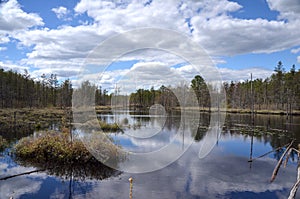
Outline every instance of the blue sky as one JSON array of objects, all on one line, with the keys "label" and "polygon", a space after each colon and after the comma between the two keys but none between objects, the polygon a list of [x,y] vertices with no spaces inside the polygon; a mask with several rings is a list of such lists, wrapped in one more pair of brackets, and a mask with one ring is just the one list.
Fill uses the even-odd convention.
[{"label": "blue sky", "polygon": [[[243,0],[192,0],[182,1],[168,0],[164,1],[158,0],[149,1],[143,0],[53,0],[49,1],[43,0],[11,0],[0,3],[0,68],[16,70],[22,73],[26,68],[33,77],[37,78],[44,74],[56,73],[60,79],[70,78],[76,81],[76,77],[81,70],[87,56],[98,45],[111,36],[137,28],[154,27],[170,29],[186,35],[205,50],[219,69],[224,80],[228,81],[232,80],[236,81],[248,79],[252,72],[256,78],[265,78],[271,74],[278,61],[282,61],[287,72],[294,63],[299,70],[300,56],[300,2],[296,0],[253,0],[249,1]],[[177,66],[179,73],[183,71],[191,77],[195,75],[193,71],[172,55],[163,54],[152,52],[144,52],[142,53],[132,54],[114,62],[113,68],[115,72],[109,70],[104,81],[111,82],[130,71],[130,68],[142,61],[146,67],[147,61],[159,74],[159,67],[154,67],[155,63],[159,65]]]}]

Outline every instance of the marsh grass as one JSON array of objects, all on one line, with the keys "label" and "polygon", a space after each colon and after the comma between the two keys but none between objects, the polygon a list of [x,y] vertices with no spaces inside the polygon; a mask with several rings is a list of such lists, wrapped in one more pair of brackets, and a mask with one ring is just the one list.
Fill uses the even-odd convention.
[{"label": "marsh grass", "polygon": [[116,123],[107,123],[103,121],[99,120],[99,124],[101,128],[104,132],[115,132],[122,131],[122,128]]},{"label": "marsh grass", "polygon": [[[16,160],[20,165],[27,166],[33,166],[37,168],[45,170],[50,175],[58,176],[66,179],[70,177],[81,180],[85,180],[86,178],[102,180],[111,176],[115,176],[120,174],[120,172],[105,165],[92,156],[85,146],[82,141],[75,139],[71,141],[66,133],[48,132],[39,133],[38,137],[27,137],[22,139],[15,145],[14,150]],[[112,151],[115,153],[114,148],[108,148]],[[100,143],[94,140],[98,145]]]},{"label": "marsh grass", "polygon": [[[21,139],[14,147],[14,152],[17,159],[22,161],[33,162],[36,164],[44,164],[45,166],[50,164],[65,165],[99,165],[100,162],[96,159],[86,147],[82,141],[77,138],[70,139],[69,134],[68,135],[69,130],[65,128],[62,133],[52,131],[48,131],[39,133],[36,137],[26,137]],[[84,139],[88,139],[89,149],[97,149],[97,152],[102,154],[108,157],[113,157],[111,161],[113,160],[116,167],[119,161],[120,161],[125,157],[120,155],[118,150],[118,146],[114,145],[111,141],[100,133],[94,135],[92,135],[87,138],[81,138]]]},{"label": "marsh grass", "polygon": [[66,116],[66,111],[61,109],[50,108],[42,109],[35,109],[24,108],[20,109],[0,109],[0,124],[7,126],[15,127],[22,126],[29,126],[38,130],[43,129],[49,127],[50,123],[54,121],[60,121],[62,117],[68,117],[70,116]]},{"label": "marsh grass", "polygon": [[87,163],[91,162],[96,161],[85,147],[80,140],[73,140],[72,143],[66,134],[51,132],[45,132],[35,138],[33,137],[26,137],[21,139],[15,146],[15,153],[17,158],[31,160],[29,159],[34,159],[38,163],[43,163],[52,162],[68,164],[71,163]]}]

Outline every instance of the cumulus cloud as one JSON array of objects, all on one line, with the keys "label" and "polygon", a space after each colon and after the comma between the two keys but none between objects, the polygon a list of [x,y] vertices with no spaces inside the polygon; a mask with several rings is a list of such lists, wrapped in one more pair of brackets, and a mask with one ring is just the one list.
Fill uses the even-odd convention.
[{"label": "cumulus cloud", "polygon": [[295,0],[287,0],[283,1],[279,0],[267,0],[268,3],[271,10],[274,10],[280,12],[280,14],[279,19],[298,20],[300,19],[299,15],[300,13],[300,2]]},{"label": "cumulus cloud", "polygon": [[[90,70],[87,74],[82,73],[82,80],[88,80],[107,89],[110,93],[115,91],[117,84],[120,94],[127,94],[138,89],[149,89],[153,86],[156,90],[163,85],[168,86],[176,87],[183,84],[190,85],[191,80],[197,75],[201,75],[204,79],[208,77],[207,84],[213,84],[220,80],[217,79],[217,74],[212,74],[203,67],[199,70],[191,64],[185,64],[175,67],[162,62],[139,62],[132,65],[130,69],[119,69],[113,70],[109,68],[107,70],[101,71]],[[254,79],[264,79],[272,75],[273,71],[259,67],[250,67],[252,68],[239,69],[220,68],[216,70],[222,77],[221,81],[245,81],[250,79],[251,72]],[[80,84],[80,82],[75,82],[74,85]],[[215,76],[215,79],[212,79],[211,76]]]},{"label": "cumulus cloud", "polygon": [[0,47],[0,51],[4,51],[7,50],[7,47]]},{"label": "cumulus cloud", "polygon": [[295,48],[291,50],[291,53],[296,54],[300,52],[300,48]]},{"label": "cumulus cloud", "polygon": [[52,10],[56,15],[58,19],[67,20],[71,20],[71,18],[66,16],[69,14],[69,10],[65,7],[61,6],[60,7],[54,8]]},{"label": "cumulus cloud", "polygon": [[[0,198],[18,198],[25,194],[36,193],[41,187],[43,178],[44,180],[48,176],[44,173],[34,173],[36,174],[31,174],[31,177],[26,176],[22,176],[18,177],[18,179],[13,178],[5,180],[5,183],[0,183]],[[18,174],[35,170],[35,168],[18,166],[14,167],[5,163],[1,162],[0,172],[1,176],[1,177],[5,177],[1,174],[5,174],[5,176],[10,176]]]},{"label": "cumulus cloud", "polygon": [[219,70],[222,76],[224,82],[225,81],[245,81],[250,79],[251,74],[252,72],[253,79],[264,79],[271,76],[269,75],[272,75],[273,71],[271,70],[266,69],[258,67],[251,67],[253,68],[248,68],[239,70],[235,69],[221,68]]},{"label": "cumulus cloud", "polygon": [[33,47],[33,50],[27,53],[27,58],[22,60],[22,63],[26,64],[30,66],[34,66],[37,70],[45,68],[52,69],[56,69],[51,72],[53,73],[59,71],[61,72],[57,75],[69,76],[74,76],[76,71],[79,71],[86,57],[89,53],[98,43],[104,39],[108,35],[105,33],[99,33],[98,29],[94,26],[87,26],[82,25],[74,27],[68,26],[59,29],[51,29],[46,28],[42,29],[29,31],[25,34],[21,33],[14,36],[20,40],[20,45],[27,47]]},{"label": "cumulus cloud", "polygon": [[184,32],[188,32],[188,26],[184,19],[178,11],[177,7],[180,6],[180,2],[175,1],[171,0],[163,1],[152,1],[149,5],[144,5],[144,2],[140,1],[129,1],[122,3],[118,3],[114,1],[97,1],[93,0],[91,1],[81,0],[76,6],[74,10],[79,13],[83,13],[86,12],[89,16],[95,20],[95,22],[105,29],[114,29],[118,31],[122,31],[134,28],[141,27],[158,27],[183,30]]},{"label": "cumulus cloud", "polygon": [[0,44],[7,43],[10,41],[9,37],[7,36],[9,35],[4,32],[1,32],[0,30],[0,37],[1,35],[0,40]]},{"label": "cumulus cloud", "polygon": [[27,66],[14,64],[10,62],[4,62],[0,61],[0,68],[4,69],[5,70],[9,70],[16,71],[20,73],[23,73],[25,69],[26,70],[29,70],[29,67]]},{"label": "cumulus cloud", "polygon": [[[269,21],[265,19],[255,19],[249,20],[232,18],[230,13],[238,11],[242,7],[239,4],[225,0],[219,1],[188,1],[183,3],[171,1],[161,2],[157,1],[153,1],[145,7],[143,2],[129,1],[123,4],[118,4],[113,1],[93,1],[81,0],[75,8],[76,12],[81,13],[85,12],[97,22],[101,26],[105,28],[111,28],[121,31],[138,27],[150,26],[168,28],[180,31],[186,34],[192,34],[193,38],[211,54],[216,55],[231,55],[247,53],[264,53],[268,53],[281,50],[292,47],[295,43],[299,43],[299,36],[296,30],[296,22],[290,23],[286,23],[282,21]],[[288,35],[289,41],[285,40]]]},{"label": "cumulus cloud", "polygon": [[8,36],[17,31],[25,30],[31,27],[36,26],[40,26],[44,25],[43,20],[40,16],[34,13],[27,13],[22,10],[20,5],[19,4],[16,0],[10,0],[8,1],[0,4],[0,34],[1,40],[0,38],[0,43],[4,43],[9,41]]},{"label": "cumulus cloud", "polygon": [[[277,197],[282,199],[287,197],[288,191],[295,181],[291,176],[295,176],[295,167],[289,165],[272,184],[268,182],[276,164],[276,160],[265,158],[257,160],[250,171],[247,157],[239,157],[226,154],[222,150],[222,142],[220,146],[215,148],[213,154],[203,159],[199,160],[196,153],[199,149],[198,145],[193,146],[178,160],[164,169],[150,173],[140,174],[133,174],[125,173],[119,178],[112,178],[109,182],[97,184],[83,196],[78,196],[78,198],[97,198],[100,192],[102,197],[107,198],[122,198],[124,193],[129,194],[128,183],[129,176],[134,178],[134,187],[133,195],[137,198],[215,198],[233,198],[239,193],[259,194],[263,195],[264,193],[277,195]],[[118,192],[114,191],[111,192],[106,190],[119,190]]]},{"label": "cumulus cloud", "polygon": [[[230,13],[239,12],[242,6],[237,3],[226,0],[180,1],[169,0],[163,1],[154,0],[150,1],[114,1],[82,0],[73,8],[76,15],[86,14],[93,20],[89,24],[74,26],[65,25],[55,29],[34,29],[13,34],[13,38],[16,38],[20,45],[31,48],[23,62],[38,68],[58,68],[65,69],[67,75],[69,71],[68,67],[78,70],[88,54],[99,44],[109,37],[135,28],[148,27],[154,27],[165,28],[177,31],[186,35],[207,51],[210,56],[215,57],[251,53],[269,53],[288,49],[300,45],[300,37],[298,29],[300,21],[296,19],[299,6],[292,4],[283,3],[277,0],[268,0],[270,8],[277,11],[288,20],[246,19],[234,18]],[[43,25],[42,19],[38,15],[22,11],[16,0],[12,0],[2,5],[17,11],[23,20],[14,23],[11,18],[17,19],[11,16],[10,20],[4,20],[4,16],[0,17],[0,26],[5,26],[7,31],[14,24],[14,29],[31,27],[37,25]],[[137,60],[148,62],[160,62],[169,65],[181,64],[183,60],[175,56],[150,51],[123,56],[120,61]],[[72,12],[64,7],[56,7],[51,10],[56,13],[58,18],[63,19]],[[0,43],[9,42],[9,36],[0,38]],[[290,12],[294,13],[293,17],[286,14]],[[119,43],[119,46],[126,45],[126,43]],[[224,61],[216,59],[216,63]],[[145,35],[145,42],[148,40],[147,35]],[[6,32],[1,34],[5,36]],[[133,40],[136,38],[127,38]]]}]

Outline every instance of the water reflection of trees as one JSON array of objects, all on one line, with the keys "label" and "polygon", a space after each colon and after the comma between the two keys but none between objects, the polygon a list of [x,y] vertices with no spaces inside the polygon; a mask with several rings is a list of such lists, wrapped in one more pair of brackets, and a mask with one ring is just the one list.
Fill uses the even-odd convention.
[{"label": "water reflection of trees", "polygon": [[[251,125],[251,115],[247,114],[228,114],[225,122],[224,129],[223,133],[233,135],[243,135],[245,138],[250,137],[255,137],[255,139],[266,144],[269,143],[272,148],[276,149],[285,145],[291,142],[291,140],[296,139],[294,143],[292,147],[297,148],[300,143],[300,139],[297,139],[299,136],[296,132],[300,130],[293,124],[300,119],[299,117],[295,117],[293,120],[294,123],[288,122],[284,116],[272,115],[255,115],[254,121],[254,125]],[[273,154],[275,159],[279,160],[283,153],[286,148],[280,148],[282,149],[275,150]],[[290,157],[293,162],[296,158],[297,154],[293,151]]]},{"label": "water reflection of trees", "polygon": [[61,121],[55,120],[51,121],[41,121],[42,124],[37,124],[33,122],[27,122],[9,123],[0,123],[0,135],[8,141],[11,142],[15,142],[15,141],[28,136],[32,135],[35,131],[48,129],[51,130],[56,130],[61,128]]},{"label": "water reflection of trees", "polygon": [[0,135],[4,138],[10,142],[11,141],[22,139],[20,138],[28,136],[34,133],[35,128],[33,125],[29,124],[18,124],[14,125],[2,123],[1,125],[0,123]]},{"label": "water reflection of trees", "polygon": [[[224,129],[223,133],[236,134],[241,134],[245,136],[253,136],[257,139],[265,143],[269,143],[274,148],[282,146],[289,142],[294,138],[297,138],[297,130],[291,127],[293,124],[286,123],[285,118],[280,116],[275,116],[255,115],[254,126],[250,124],[251,119],[251,115],[245,114],[246,115],[238,114],[228,114],[225,121]],[[296,145],[299,143],[295,142],[294,144]]]}]

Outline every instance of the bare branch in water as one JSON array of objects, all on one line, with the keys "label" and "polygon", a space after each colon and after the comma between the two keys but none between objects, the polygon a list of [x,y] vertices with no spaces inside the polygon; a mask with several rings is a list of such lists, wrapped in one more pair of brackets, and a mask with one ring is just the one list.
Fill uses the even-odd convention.
[{"label": "bare branch in water", "polygon": [[40,170],[36,170],[22,173],[9,176],[1,178],[0,179],[1,180],[5,180],[16,177],[24,175],[28,175],[32,173],[38,173],[36,172],[46,171],[43,169],[38,169]]},{"label": "bare branch in water", "polygon": [[280,158],[272,174],[272,176],[270,180],[270,182],[273,182],[275,179],[282,163],[285,156],[291,147],[294,141],[293,139],[292,141],[288,146]]}]

